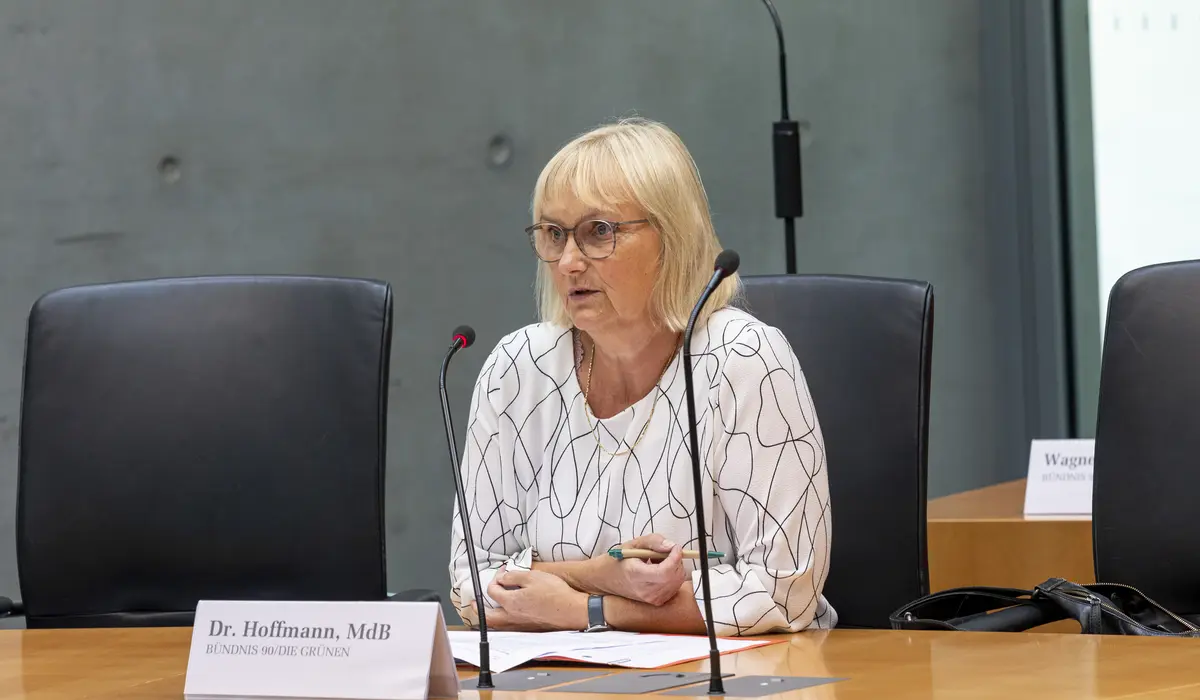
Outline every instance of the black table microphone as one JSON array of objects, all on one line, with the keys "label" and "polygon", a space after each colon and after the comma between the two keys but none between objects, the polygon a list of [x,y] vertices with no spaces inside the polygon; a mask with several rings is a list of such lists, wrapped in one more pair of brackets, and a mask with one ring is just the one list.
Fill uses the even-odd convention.
[{"label": "black table microphone", "polygon": [[456,442],[446,390],[446,372],[451,359],[458,350],[468,347],[474,342],[475,332],[470,326],[462,325],[453,331],[451,344],[442,363],[439,379],[439,389],[450,459],[456,485],[459,510],[475,597],[480,631],[480,661],[477,688],[484,689],[494,688],[490,665],[490,658],[485,615],[485,606],[472,532],[467,514],[467,505]]},{"label": "black table microphone", "polygon": [[451,359],[457,351],[470,346],[475,341],[475,331],[469,326],[463,325],[454,330],[450,347],[443,361],[439,381],[439,387],[448,446],[457,492],[457,498],[478,614],[480,639],[480,652],[479,675],[476,688],[515,692],[534,690],[600,675],[605,672],[592,670],[540,670],[534,673],[522,668],[518,668],[493,675],[490,669],[490,656],[485,613],[485,603],[475,546],[467,512],[467,503],[445,383],[447,369]]},{"label": "black table microphone", "polygon": [[[703,492],[694,401],[692,364],[690,348],[695,322],[707,300],[723,280],[736,272],[740,262],[738,254],[733,250],[725,249],[717,256],[712,277],[692,311],[684,334],[683,345],[684,371],[693,475],[699,552],[708,552],[705,530],[705,519],[703,505]],[[712,613],[708,558],[701,555],[700,562],[703,600],[710,644],[710,672],[709,695],[724,695],[724,690],[720,668],[720,658]]]}]

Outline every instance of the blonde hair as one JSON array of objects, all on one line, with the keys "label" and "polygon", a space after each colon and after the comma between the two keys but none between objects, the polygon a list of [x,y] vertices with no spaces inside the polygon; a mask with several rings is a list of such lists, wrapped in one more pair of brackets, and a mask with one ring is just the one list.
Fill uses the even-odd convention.
[{"label": "blonde hair", "polygon": [[[684,331],[695,303],[711,278],[721,246],[711,221],[708,199],[694,160],[678,136],[662,123],[639,118],[629,118],[585,132],[562,147],[544,167],[534,187],[531,206],[534,223],[540,221],[546,203],[560,197],[576,198],[589,207],[602,208],[625,204],[636,204],[661,236],[661,255],[651,301],[651,312],[659,323],[672,331]],[[540,320],[567,328],[571,323],[562,300],[554,288],[550,263],[539,262],[536,285]],[[735,273],[720,284],[698,316],[696,326],[701,328],[711,313],[741,297],[741,282]]]}]

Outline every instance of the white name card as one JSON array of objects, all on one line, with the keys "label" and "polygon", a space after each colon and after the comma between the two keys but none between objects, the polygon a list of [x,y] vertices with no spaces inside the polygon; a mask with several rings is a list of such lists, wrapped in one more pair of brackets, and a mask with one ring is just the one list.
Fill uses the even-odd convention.
[{"label": "white name card", "polygon": [[1092,500],[1094,439],[1064,439],[1060,440],[1033,440],[1030,451],[1024,509],[1025,515],[1091,515]]},{"label": "white name card", "polygon": [[441,606],[433,602],[334,602],[200,601],[197,610],[183,695],[192,700],[236,698],[309,698],[375,700],[420,700],[458,697],[459,683]]}]

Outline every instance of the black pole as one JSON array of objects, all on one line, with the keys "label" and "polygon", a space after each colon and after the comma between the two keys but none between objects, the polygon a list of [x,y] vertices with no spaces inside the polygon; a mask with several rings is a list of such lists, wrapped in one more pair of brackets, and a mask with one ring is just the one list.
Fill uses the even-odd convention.
[{"label": "black pole", "polygon": [[771,0],[762,0],[770,14],[775,27],[778,45],[781,107],[781,119],[773,123],[773,158],[775,181],[775,202],[776,216],[784,220],[786,266],[788,274],[796,274],[795,228],[794,219],[803,216],[803,203],[799,124],[789,118],[787,80],[787,63],[782,24]]},{"label": "black pole", "polygon": [[785,231],[785,252],[787,267],[787,274],[796,274],[796,257],[795,234],[795,224],[793,218],[789,217],[784,219]]},{"label": "black pole", "polygon": [[781,103],[781,120],[785,121],[789,120],[786,53],[784,46],[784,39],[781,22],[777,12],[771,0],[763,0],[771,16],[776,31],[778,47]]}]

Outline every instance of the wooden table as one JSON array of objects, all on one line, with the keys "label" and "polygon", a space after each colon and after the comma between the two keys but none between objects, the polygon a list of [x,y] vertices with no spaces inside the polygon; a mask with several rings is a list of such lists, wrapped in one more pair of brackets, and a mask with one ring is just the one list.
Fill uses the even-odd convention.
[{"label": "wooden table", "polygon": [[1081,584],[1094,582],[1091,518],[1087,516],[1024,516],[1025,478],[931,500],[927,509],[929,574],[932,592],[960,586],[985,585],[1029,589],[1055,575]]},{"label": "wooden table", "polygon": [[[1018,698],[1022,700],[1088,698],[1151,698],[1200,697],[1200,639],[1070,635],[836,630],[804,633],[785,638],[784,642],[723,657],[723,670],[737,674],[782,674],[845,678],[838,682],[785,694],[790,698],[886,699],[933,698]],[[182,698],[191,630],[186,628],[0,631],[0,700],[22,698],[47,700],[136,698]],[[546,691],[535,693],[485,693],[463,690],[463,698],[583,700],[594,696]],[[707,661],[680,665],[677,670],[705,671]],[[471,669],[463,669],[461,677],[474,677]]]}]

